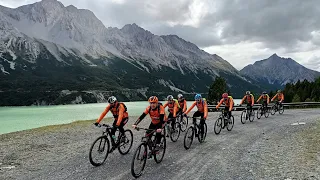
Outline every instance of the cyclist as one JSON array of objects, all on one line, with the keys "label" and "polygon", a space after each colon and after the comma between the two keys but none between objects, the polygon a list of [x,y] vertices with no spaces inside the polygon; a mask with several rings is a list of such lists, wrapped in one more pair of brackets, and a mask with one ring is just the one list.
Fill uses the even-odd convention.
[{"label": "cyclist", "polygon": [[180,119],[181,117],[181,122],[183,118],[182,114],[186,112],[187,108],[187,102],[183,96],[182,94],[178,94],[178,102],[180,106],[180,107],[177,114],[181,114]]},{"label": "cyclist", "polygon": [[[202,98],[201,94],[196,94],[195,97],[195,101],[191,106],[183,115],[184,116],[188,114],[196,105],[198,109],[193,115],[193,123],[196,123],[196,117],[201,117],[200,124],[200,130],[201,138],[203,138],[204,125],[205,121],[207,118],[208,114],[208,110],[207,103],[205,98]],[[197,132],[196,135],[197,137]]]},{"label": "cyclist", "polygon": [[247,104],[247,108],[249,108],[250,115],[251,115],[253,106],[254,104],[254,97],[251,93],[250,91],[246,91],[246,93],[242,100],[241,100],[240,104],[241,106],[246,99]]},{"label": "cyclist", "polygon": [[116,97],[114,96],[112,96],[108,98],[108,102],[109,104],[102,113],[99,118],[94,124],[94,125],[98,126],[99,124],[108,112],[111,111],[111,114],[112,112],[114,118],[113,127],[111,131],[112,138],[115,140],[116,139],[115,134],[117,128],[119,128],[120,133],[124,135],[124,126],[128,121],[128,115],[127,108],[124,103],[120,102],[118,102]]},{"label": "cyclist", "polygon": [[228,117],[228,119],[230,118],[232,114],[231,114],[234,104],[234,102],[232,96],[229,96],[228,93],[223,93],[222,98],[219,103],[216,107],[217,110],[223,103],[225,106],[225,111],[224,109],[225,114],[224,115]]},{"label": "cyclist", "polygon": [[271,99],[272,103],[275,99],[277,99],[276,104],[278,109],[279,107],[282,103],[284,100],[284,95],[281,90],[278,90],[276,95]]},{"label": "cyclist", "polygon": [[258,104],[262,98],[262,105],[263,109],[266,109],[267,108],[270,101],[270,98],[268,94],[266,94],[268,93],[264,91],[260,96],[257,101]]},{"label": "cyclist", "polygon": [[168,114],[168,119],[170,119],[171,123],[172,129],[174,129],[174,125],[176,121],[175,121],[177,113],[180,107],[179,102],[178,104],[178,100],[174,99],[172,95],[168,95],[167,98],[167,103],[165,103],[163,107],[165,108],[168,107],[169,115]]},{"label": "cyclist", "polygon": [[158,150],[160,145],[159,146],[161,139],[161,130],[162,130],[165,119],[165,110],[162,104],[159,102],[157,97],[155,96],[151,96],[148,100],[148,101],[150,104],[145,110],[142,114],[132,126],[135,129],[140,122],[144,119],[147,114],[149,114],[151,119],[151,122],[148,129],[151,129],[145,132],[147,134],[151,133],[152,130],[157,130],[156,133],[156,141],[157,147],[156,145],[156,150]]}]

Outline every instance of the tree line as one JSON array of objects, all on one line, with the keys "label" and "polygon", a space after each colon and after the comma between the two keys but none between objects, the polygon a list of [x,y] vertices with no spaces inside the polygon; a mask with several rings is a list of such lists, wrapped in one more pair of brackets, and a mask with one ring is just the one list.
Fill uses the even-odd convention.
[{"label": "tree line", "polygon": [[[290,83],[286,84],[283,90],[283,92],[285,96],[285,102],[315,102],[320,101],[320,77],[318,77],[314,82],[310,82],[307,80],[305,80],[301,82],[300,80],[295,83]],[[232,93],[229,88],[228,90],[227,84],[225,79],[221,77],[216,77],[216,78],[212,84],[209,89],[208,96],[208,102],[212,104],[216,104],[221,98],[221,96],[224,92],[228,92],[228,94],[232,95]],[[277,89],[273,91],[269,91],[268,93],[271,99],[277,92]],[[256,99],[260,96],[261,92],[252,92],[252,93],[256,98]],[[238,98],[242,98],[240,97],[235,97]]]}]

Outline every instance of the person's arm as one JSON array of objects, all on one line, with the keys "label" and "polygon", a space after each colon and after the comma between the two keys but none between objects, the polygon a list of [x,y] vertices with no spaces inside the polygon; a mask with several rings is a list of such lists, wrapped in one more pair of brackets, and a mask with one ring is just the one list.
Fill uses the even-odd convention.
[{"label": "person's arm", "polygon": [[261,100],[262,96],[262,95],[258,98],[257,103]]},{"label": "person's arm", "polygon": [[204,118],[206,119],[208,115],[208,108],[206,100],[204,103]]},{"label": "person's arm", "polygon": [[102,113],[96,122],[96,123],[100,123],[105,116],[109,111],[110,109],[110,105],[108,105]]},{"label": "person's arm", "polygon": [[187,107],[187,103],[185,99],[184,102],[183,113],[186,112]]},{"label": "person's arm", "polygon": [[134,124],[134,125],[138,125],[145,117],[149,112],[150,106],[149,107],[148,106],[142,114],[137,120]]},{"label": "person's arm", "polygon": [[166,102],[163,106],[163,108],[166,108],[168,106],[168,102]]},{"label": "person's arm", "polygon": [[196,103],[195,101],[191,106],[187,111],[188,112],[185,112],[186,115],[195,107]]},{"label": "person's arm", "polygon": [[242,105],[246,98],[246,96],[244,96],[241,101],[240,104],[241,105]]},{"label": "person's arm", "polygon": [[173,114],[173,118],[176,118],[176,114],[178,110],[178,106],[177,103],[179,102],[174,102]]},{"label": "person's arm", "polygon": [[281,99],[280,103],[281,102],[285,101],[284,100],[284,94],[282,94]]},{"label": "person's arm", "polygon": [[163,125],[165,117],[165,111],[164,107],[160,106],[160,114],[159,119],[161,124]]},{"label": "person's arm", "polygon": [[254,97],[255,96],[251,95],[252,101],[251,105],[253,106],[254,104]]},{"label": "person's arm", "polygon": [[230,102],[231,100],[230,104],[229,111],[232,111],[234,104],[234,102],[232,97],[230,97]]},{"label": "person's arm", "polygon": [[270,100],[273,101],[276,99],[277,95],[277,94]]},{"label": "person's arm", "polygon": [[216,107],[217,110],[222,104],[223,102],[223,100],[222,98]]},{"label": "person's arm", "polygon": [[119,107],[119,112],[117,121],[116,126],[120,126],[121,122],[123,118],[123,114],[125,110],[124,106],[122,105],[124,104],[120,104]]},{"label": "person's arm", "polygon": [[267,104],[271,103],[270,102],[270,98],[268,94],[267,96]]}]

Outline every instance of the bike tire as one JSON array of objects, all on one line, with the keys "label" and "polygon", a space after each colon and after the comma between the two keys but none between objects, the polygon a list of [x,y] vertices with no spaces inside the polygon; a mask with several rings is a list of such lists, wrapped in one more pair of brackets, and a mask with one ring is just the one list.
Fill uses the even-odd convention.
[{"label": "bike tire", "polygon": [[222,117],[219,117],[216,121],[214,127],[214,131],[216,135],[220,134],[220,133],[222,129]]},{"label": "bike tire", "polygon": [[[176,142],[178,139],[180,135],[180,129],[181,131],[180,127],[180,123],[178,122],[176,122],[175,125],[175,133],[170,132],[172,133],[170,133],[170,138],[172,142]],[[171,130],[172,131],[173,131],[172,127]],[[175,135],[177,136],[174,136]]]},{"label": "bike tire", "polygon": [[255,111],[253,109],[249,117],[249,121],[252,122],[254,121],[255,117]]},{"label": "bike tire", "polygon": [[241,116],[241,123],[244,124],[246,123],[247,119],[247,115],[246,111],[242,111]]},{"label": "bike tire", "polygon": [[[90,163],[94,166],[99,166],[103,164],[106,160],[108,156],[110,147],[110,143],[108,137],[105,135],[98,137],[92,144],[90,148],[89,155],[89,159]],[[99,151],[102,151],[106,153],[102,159],[102,161],[101,162],[97,162],[96,160],[94,160],[92,153],[93,155],[93,148],[95,147],[96,143],[99,143]],[[101,148],[103,149],[100,149]]]},{"label": "bike tire", "polygon": [[154,154],[154,159],[156,163],[161,163],[164,157],[166,150],[166,137],[163,135],[161,136],[160,147],[161,145],[160,149],[164,151],[163,152],[162,155]]},{"label": "bike tire", "polygon": [[257,119],[261,119],[262,113],[262,108],[260,106],[257,111]]},{"label": "bike tire", "polygon": [[269,115],[270,112],[268,108],[266,109],[264,115],[266,119],[267,117],[268,119]]},{"label": "bike tire", "polygon": [[[126,143],[121,142],[118,147],[118,149],[119,153],[123,155],[127,154],[130,150],[132,146],[133,142],[133,134],[131,130],[128,129],[124,131],[124,133],[127,141],[128,140],[128,142]],[[126,146],[129,148],[125,149],[121,149],[121,147],[125,147]],[[129,140],[127,138],[130,137]]]},{"label": "bike tire", "polygon": [[188,126],[188,117],[183,117],[181,122],[180,120],[180,128],[181,132],[185,132]]},{"label": "bike tire", "polygon": [[[190,148],[192,144],[194,136],[194,127],[192,126],[190,126],[187,130],[184,137],[184,147],[186,150]],[[188,144],[187,140],[190,139],[190,141]]]},{"label": "bike tire", "polygon": [[[147,158],[148,158],[148,148],[146,143],[141,143],[137,148],[134,153],[134,154],[131,165],[131,173],[133,176],[133,177],[137,178],[141,176],[145,167]],[[141,159],[142,165],[141,169],[138,170],[138,172],[136,172],[135,167],[136,163],[135,162],[136,158],[138,160],[140,160],[139,156],[141,152],[142,151],[143,155],[142,153],[142,157]],[[142,146],[144,149],[145,150],[141,150]]]},{"label": "bike tire", "polygon": [[[208,124],[204,123],[204,128],[203,137],[201,140],[201,136],[199,132],[198,138],[198,141],[201,143],[203,143],[205,140],[207,133],[207,125]],[[200,126],[198,127],[200,128]],[[199,130],[200,133],[200,129]]]},{"label": "bike tire", "polygon": [[234,117],[235,116],[231,115],[230,120],[231,123],[228,122],[227,126],[227,130],[230,131],[233,129],[234,125]]},{"label": "bike tire", "polygon": [[275,105],[271,107],[271,115],[275,115],[276,111],[276,106]]},{"label": "bike tire", "polygon": [[282,105],[280,106],[279,104],[279,114],[283,114],[284,112],[284,106]]}]

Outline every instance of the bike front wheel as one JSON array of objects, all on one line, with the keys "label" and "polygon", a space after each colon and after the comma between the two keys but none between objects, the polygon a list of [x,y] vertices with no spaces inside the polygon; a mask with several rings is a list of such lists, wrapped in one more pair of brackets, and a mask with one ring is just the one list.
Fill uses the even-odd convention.
[{"label": "bike front wheel", "polygon": [[275,105],[271,107],[271,115],[274,115],[276,112],[276,106]]},{"label": "bike front wheel", "polygon": [[257,119],[260,119],[262,115],[262,108],[260,106],[257,111]]},{"label": "bike front wheel", "polygon": [[132,161],[131,166],[131,174],[136,178],[140,177],[142,174],[145,167],[148,154],[148,148],[146,143],[141,143],[137,148],[135,151]]},{"label": "bike front wheel", "polygon": [[214,127],[214,131],[216,135],[220,134],[222,127],[222,122],[223,124],[222,119],[220,116],[216,121]]},{"label": "bike front wheel", "polygon": [[[207,125],[205,122],[203,125],[203,131],[201,136],[201,133],[199,133],[198,137],[198,141],[201,143],[203,143],[205,140],[207,133]],[[200,126],[199,128],[201,128]]]},{"label": "bike front wheel", "polygon": [[247,117],[247,112],[246,111],[242,111],[241,116],[241,123],[244,124],[246,123]]},{"label": "bike front wheel", "polygon": [[90,149],[89,155],[89,159],[90,163],[94,166],[99,166],[103,164],[106,160],[108,156],[110,147],[110,143],[108,137],[105,135],[98,137],[93,143]]},{"label": "bike front wheel", "polygon": [[279,105],[279,114],[283,114],[284,112],[284,106],[283,105]]},{"label": "bike front wheel", "polygon": [[234,123],[234,117],[232,114],[229,120],[228,118],[227,126],[227,130],[230,131],[233,129]]},{"label": "bike front wheel", "polygon": [[174,129],[171,128],[170,139],[173,141],[171,142],[176,142],[178,139],[180,135],[180,123],[176,122],[174,126]]},{"label": "bike front wheel", "polygon": [[166,139],[164,135],[163,136],[162,134],[161,139],[159,146],[159,150],[156,152],[154,152],[154,159],[156,163],[158,163],[162,162],[163,159],[166,151]]},{"label": "bike front wheel", "polygon": [[184,147],[185,149],[189,149],[190,148],[193,141],[195,131],[194,133],[194,127],[192,126],[190,126],[187,130],[184,137]]}]

